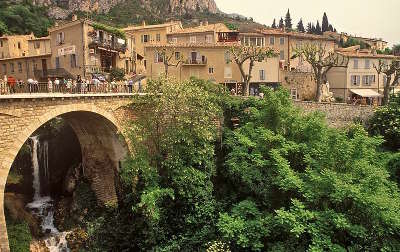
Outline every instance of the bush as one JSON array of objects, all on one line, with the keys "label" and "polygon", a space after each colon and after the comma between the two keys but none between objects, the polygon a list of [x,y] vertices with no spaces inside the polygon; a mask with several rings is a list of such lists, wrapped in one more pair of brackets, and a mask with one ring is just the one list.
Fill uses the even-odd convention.
[{"label": "bush", "polygon": [[10,250],[10,251],[17,252],[24,252],[29,251],[32,238],[28,224],[22,220],[14,220],[10,217],[6,210],[5,212],[7,221],[7,228]]},{"label": "bush", "polygon": [[110,73],[110,80],[122,81],[124,79],[125,73],[124,69],[118,68],[113,68]]}]

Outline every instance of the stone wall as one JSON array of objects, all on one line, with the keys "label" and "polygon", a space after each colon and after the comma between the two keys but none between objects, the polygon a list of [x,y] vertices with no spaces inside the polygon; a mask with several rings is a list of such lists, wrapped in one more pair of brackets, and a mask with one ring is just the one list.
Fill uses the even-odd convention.
[{"label": "stone wall", "polygon": [[297,100],[314,100],[317,88],[315,80],[312,73],[300,72],[280,70],[279,78],[282,86],[289,90],[293,89],[297,89]]},{"label": "stone wall", "polygon": [[319,111],[325,113],[327,121],[330,126],[338,128],[347,126],[351,124],[356,121],[366,123],[373,114],[376,108],[372,106],[366,106],[354,105],[342,103],[319,103],[315,102],[295,101],[295,105],[303,109],[306,113],[309,112]]}]

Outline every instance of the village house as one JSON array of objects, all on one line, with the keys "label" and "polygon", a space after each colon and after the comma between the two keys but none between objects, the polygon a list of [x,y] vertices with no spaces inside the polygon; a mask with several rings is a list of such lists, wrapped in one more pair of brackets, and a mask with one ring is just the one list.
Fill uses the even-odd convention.
[{"label": "village house", "polygon": [[32,34],[30,35],[13,35],[0,37],[0,74],[13,77],[17,80],[25,80],[29,78],[33,78],[35,74],[35,71],[46,69],[51,56],[50,41],[50,37],[37,38]]},{"label": "village house", "polygon": [[138,74],[143,74],[145,71],[147,61],[145,57],[145,46],[150,45],[156,44],[158,45],[163,44],[163,45],[167,44],[167,34],[169,34],[183,29],[182,25],[180,21],[172,21],[170,22],[161,24],[153,25],[147,25],[145,21],[139,26],[130,26],[122,29],[126,34],[131,41],[134,52],[135,72]]},{"label": "village house", "polygon": [[72,21],[61,24],[57,24],[48,30],[51,43],[51,59],[47,70],[39,74],[38,78],[45,79],[48,77],[71,78],[79,75],[83,77],[91,77],[91,75],[100,73],[107,75],[113,69],[119,68],[124,70],[126,75],[134,72],[134,64],[132,43],[129,38],[125,37],[123,32],[117,29],[100,24],[87,20],[78,20],[74,15]]},{"label": "village house", "polygon": [[349,62],[347,67],[334,67],[328,72],[327,77],[330,87],[330,91],[334,93],[334,97],[347,101],[350,101],[355,98],[362,99],[362,98],[375,99],[379,102],[379,100],[382,96],[383,91],[386,81],[386,77],[383,73],[379,75],[373,65],[377,66],[380,59],[388,63],[395,59],[400,59],[400,58],[392,55],[385,55],[377,54],[370,50],[364,49],[363,51],[358,45],[353,47],[345,48],[340,48],[336,50],[336,53],[349,58]]}]

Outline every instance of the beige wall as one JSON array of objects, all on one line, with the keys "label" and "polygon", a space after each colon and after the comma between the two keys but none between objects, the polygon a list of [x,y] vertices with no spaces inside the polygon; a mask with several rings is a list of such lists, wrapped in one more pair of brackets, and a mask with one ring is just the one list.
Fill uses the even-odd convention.
[{"label": "beige wall", "polygon": [[[180,34],[178,33],[174,34],[170,34],[166,37],[169,43],[174,43],[175,41],[179,44],[191,43],[191,37],[195,38],[195,43],[216,43],[217,41],[216,33],[212,31],[208,32],[196,33],[190,33]],[[207,42],[207,37],[209,37],[209,39]]]},{"label": "beige wall", "polygon": [[[181,64],[177,67],[169,67],[169,76],[173,76],[179,80],[186,80],[193,76],[202,79],[214,81],[217,83],[234,82],[241,82],[241,75],[235,63],[227,63],[225,59],[225,52],[229,49],[226,47],[190,47],[192,48],[182,47],[177,49],[174,51],[180,52],[183,58],[186,59],[190,56],[191,52],[195,51],[206,57],[208,63],[199,65],[191,64]],[[146,47],[146,55],[148,55],[146,72],[149,78],[156,78],[159,76],[164,74],[165,70],[163,63],[154,63],[155,52],[158,50],[154,47]],[[168,49],[170,54],[172,49]],[[177,62],[175,60],[171,63]]]},{"label": "beige wall", "polygon": [[28,46],[29,56],[35,56],[40,55],[47,54],[51,53],[51,43],[50,39],[31,39],[33,40],[28,40]]},{"label": "beige wall", "polygon": [[33,38],[33,35],[18,35],[14,36],[8,36],[5,38],[0,38],[3,44],[3,46],[1,46],[1,41],[0,44],[0,58],[6,58],[21,57],[26,56],[29,54],[28,47],[28,39]]},{"label": "beige wall", "polygon": [[[0,60],[0,70],[1,76],[5,75],[14,77],[14,78],[26,81],[29,78],[34,78],[34,70],[42,70],[42,60],[46,60],[47,64],[49,64],[50,56],[43,56],[39,57],[27,57],[23,58],[13,59]],[[12,66],[13,64],[14,71],[12,71]]]},{"label": "beige wall", "polygon": [[[327,77],[330,84],[330,88],[336,98],[337,97],[346,98],[351,95],[350,89],[371,89],[378,92],[378,85],[381,92],[383,90],[384,76],[383,74],[378,75],[376,71],[372,65],[377,64],[379,59],[375,58],[359,58],[351,57],[347,68],[333,68],[328,72]],[[363,83],[363,76],[375,76],[375,82],[368,84]],[[352,82],[352,76],[360,76],[359,78],[360,80],[358,85],[354,85]],[[359,61],[358,62],[358,67],[355,67],[355,60]],[[369,62],[369,68],[365,63],[367,59]]]}]

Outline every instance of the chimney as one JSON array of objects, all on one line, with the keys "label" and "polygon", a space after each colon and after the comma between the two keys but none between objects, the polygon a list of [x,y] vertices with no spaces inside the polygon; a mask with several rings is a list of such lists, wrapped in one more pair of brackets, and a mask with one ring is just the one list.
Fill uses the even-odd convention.
[{"label": "chimney", "polygon": [[146,25],[146,21],[144,19],[142,22],[142,26],[145,27]]},{"label": "chimney", "polygon": [[201,21],[200,20],[199,26],[203,26],[203,22]]},{"label": "chimney", "polygon": [[72,17],[72,21],[77,21],[78,19],[76,14],[73,14]]},{"label": "chimney", "polygon": [[205,19],[204,24],[206,26],[209,24],[207,19],[206,21]]}]

